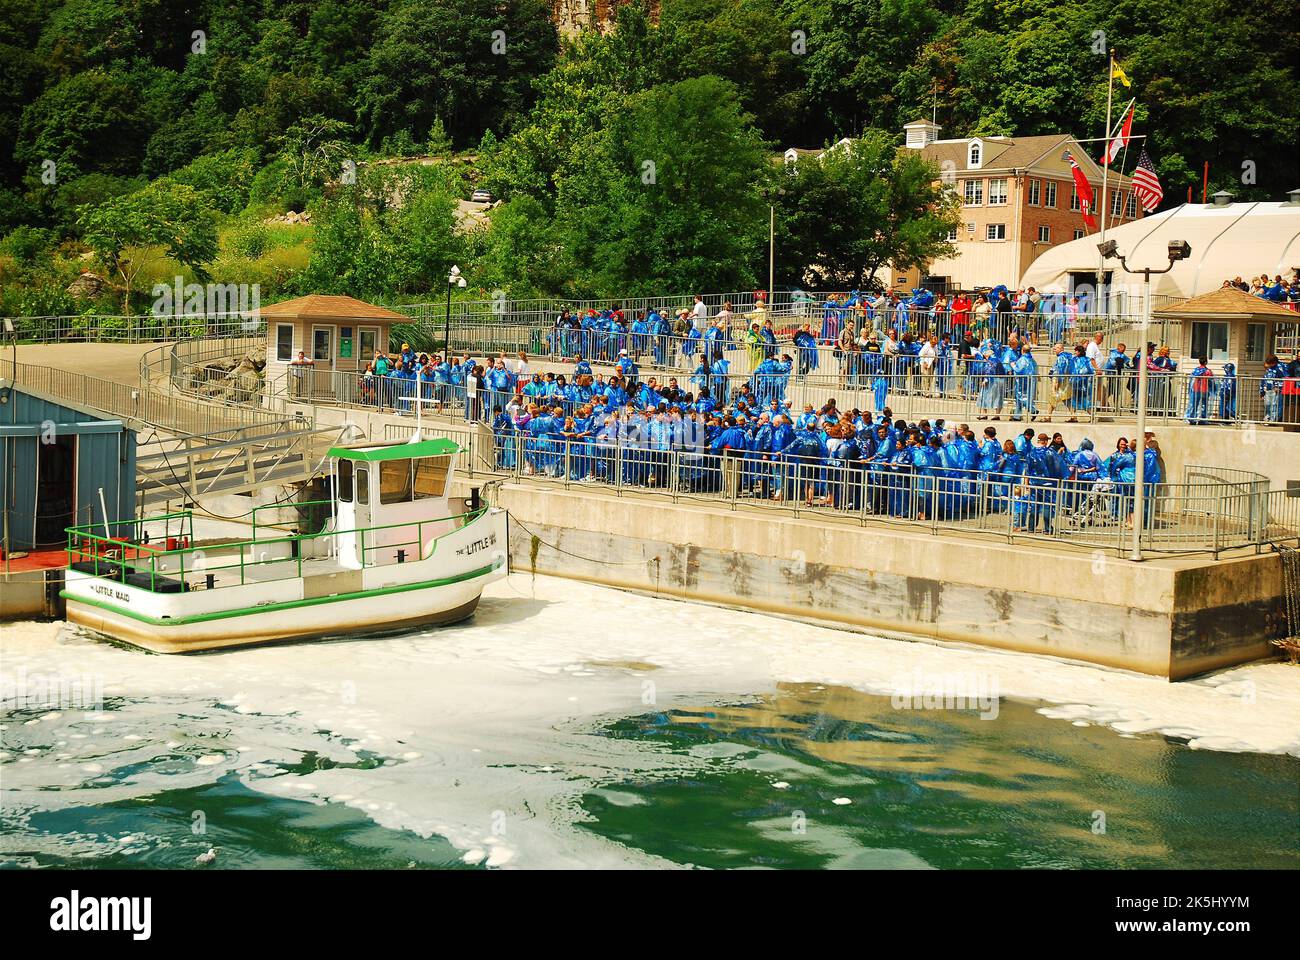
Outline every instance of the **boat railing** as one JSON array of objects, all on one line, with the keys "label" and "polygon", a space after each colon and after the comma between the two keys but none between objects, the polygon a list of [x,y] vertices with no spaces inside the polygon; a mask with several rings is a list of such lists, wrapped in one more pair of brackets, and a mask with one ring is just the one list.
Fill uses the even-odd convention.
[{"label": "boat railing", "polygon": [[[191,588],[187,576],[203,575],[205,589],[250,583],[250,570],[292,563],[295,576],[302,578],[304,561],[310,563],[313,558],[303,554],[306,543],[353,533],[359,539],[361,569],[406,562],[405,549],[411,548],[411,560],[423,560],[433,555],[438,541],[478,519],[489,509],[485,506],[473,511],[441,517],[350,529],[258,539],[235,540],[196,546],[193,542],[193,519],[191,511],[118,522],[106,528],[103,523],[87,524],[66,528],[68,568],[158,593],[186,592]],[[184,534],[151,543],[143,534],[143,524],[176,521]],[[415,530],[412,539],[375,544],[374,538],[383,532],[406,528]],[[113,536],[110,529],[123,524],[135,531],[136,536]],[[218,573],[238,571],[238,582],[218,583]],[[238,553],[231,563],[213,563],[217,553]],[[453,526],[426,540],[425,530],[449,524]],[[283,546],[287,556],[271,556],[267,549]]]}]

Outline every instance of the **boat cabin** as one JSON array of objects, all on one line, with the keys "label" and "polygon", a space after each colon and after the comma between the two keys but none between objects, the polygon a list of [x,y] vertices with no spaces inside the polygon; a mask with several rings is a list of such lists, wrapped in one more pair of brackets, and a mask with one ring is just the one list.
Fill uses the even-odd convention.
[{"label": "boat cabin", "polygon": [[437,438],[410,442],[336,447],[328,451],[334,494],[334,528],[338,564],[355,569],[383,564],[421,559],[432,541],[456,527],[456,519],[449,516],[448,494],[459,447],[452,440]]}]

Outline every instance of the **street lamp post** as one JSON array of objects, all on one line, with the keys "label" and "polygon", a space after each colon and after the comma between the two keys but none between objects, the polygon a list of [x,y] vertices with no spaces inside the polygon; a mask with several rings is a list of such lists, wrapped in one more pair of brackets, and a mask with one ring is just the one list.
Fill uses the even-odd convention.
[{"label": "street lamp post", "polygon": [[449,363],[449,334],[451,311],[451,300],[453,287],[465,288],[467,284],[466,280],[462,275],[457,265],[452,265],[447,281],[447,301],[444,334],[443,361]]},{"label": "street lamp post", "polygon": [[1136,275],[1140,272],[1144,277],[1144,296],[1142,332],[1143,341],[1139,355],[1137,411],[1137,430],[1140,446],[1135,455],[1135,482],[1133,520],[1130,550],[1130,560],[1142,561],[1141,533],[1145,523],[1146,496],[1145,489],[1146,416],[1149,351],[1147,337],[1151,324],[1150,275],[1168,273],[1177,261],[1185,259],[1190,255],[1191,247],[1186,241],[1170,241],[1167,248],[1168,264],[1164,269],[1146,268],[1129,269],[1124,256],[1119,254],[1115,240],[1107,240],[1097,245],[1103,259],[1118,259],[1124,272]]}]

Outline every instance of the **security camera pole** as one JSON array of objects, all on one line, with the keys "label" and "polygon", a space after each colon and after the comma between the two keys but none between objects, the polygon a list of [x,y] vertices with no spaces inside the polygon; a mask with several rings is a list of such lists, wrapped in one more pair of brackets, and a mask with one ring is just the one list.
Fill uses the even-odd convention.
[{"label": "security camera pole", "polygon": [[1148,268],[1128,269],[1125,257],[1119,254],[1114,239],[1097,244],[1102,260],[1116,258],[1126,273],[1144,275],[1144,308],[1142,328],[1143,342],[1139,353],[1137,413],[1137,428],[1139,448],[1136,452],[1134,504],[1130,557],[1133,561],[1142,561],[1141,534],[1145,521],[1145,456],[1146,444],[1147,366],[1150,358],[1147,338],[1151,323],[1150,277],[1153,273],[1162,274],[1170,271],[1176,261],[1185,259],[1190,255],[1191,247],[1186,241],[1170,241],[1168,245],[1168,265],[1162,269]]}]

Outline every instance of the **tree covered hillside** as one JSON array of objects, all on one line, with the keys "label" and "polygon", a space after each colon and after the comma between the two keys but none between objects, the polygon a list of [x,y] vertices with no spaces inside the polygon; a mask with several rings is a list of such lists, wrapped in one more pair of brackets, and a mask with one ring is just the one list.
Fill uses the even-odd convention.
[{"label": "tree covered hillside", "polygon": [[[662,0],[657,24],[639,2],[622,6],[613,29],[562,42],[540,0],[5,0],[0,15],[0,308],[9,313],[71,312],[65,285],[81,268],[96,267],[114,287],[92,309],[141,308],[151,279],[173,275],[263,284],[264,297],[333,290],[380,298],[435,292],[449,263],[460,262],[478,289],[603,296],[665,289],[744,287],[764,280],[768,205],[776,206],[783,258],[777,282],[797,284],[811,267],[828,283],[860,280],[880,257],[818,249],[817,231],[835,184],[782,172],[771,157],[787,145],[814,147],[864,132],[867,146],[840,182],[867,176],[898,185],[883,205],[846,200],[846,213],[867,228],[901,214],[919,221],[898,256],[924,259],[940,250],[950,217],[913,162],[892,157],[903,123],[934,113],[947,135],[1068,133],[1096,138],[1104,126],[1107,46],[1133,80],[1137,122],[1165,185],[1166,203],[1178,203],[1211,163],[1211,187],[1271,200],[1300,184],[1295,135],[1300,105],[1294,8],[1281,0],[1105,0]],[[478,185],[505,199],[483,231],[456,231],[455,203]],[[282,225],[273,218],[289,210],[309,212],[310,225]],[[381,159],[418,156],[426,166],[380,165]]]}]

